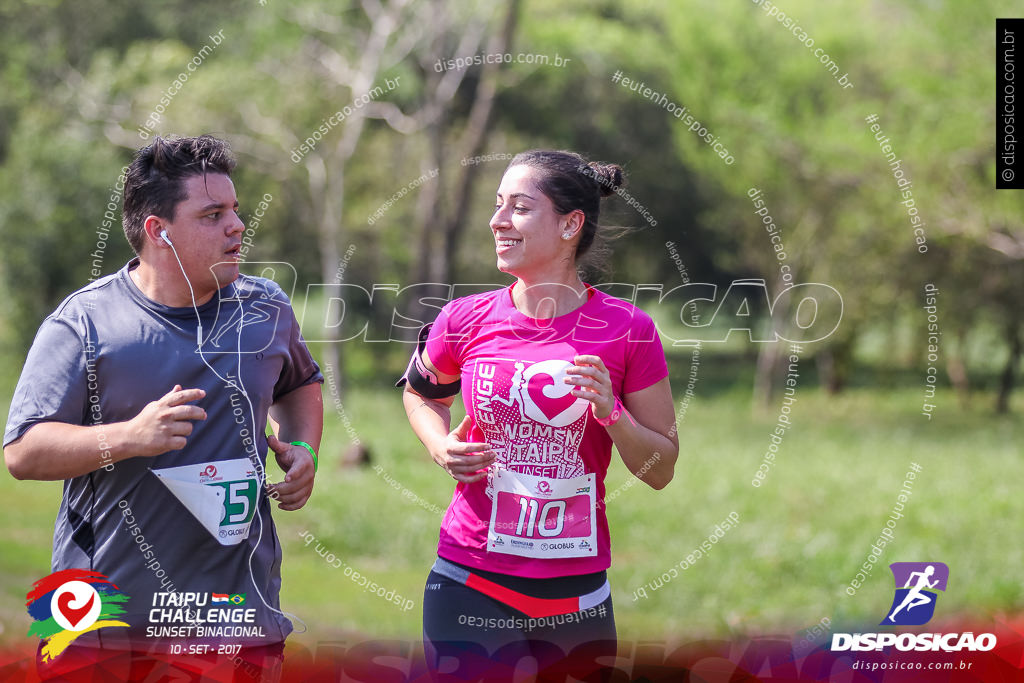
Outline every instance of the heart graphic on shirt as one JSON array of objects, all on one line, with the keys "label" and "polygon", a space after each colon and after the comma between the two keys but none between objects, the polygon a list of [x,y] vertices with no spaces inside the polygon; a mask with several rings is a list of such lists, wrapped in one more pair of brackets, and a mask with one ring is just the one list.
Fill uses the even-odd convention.
[{"label": "heart graphic on shirt", "polygon": [[571,394],[572,385],[565,385],[565,393],[561,395],[554,395],[558,390],[554,377],[548,374],[538,373],[530,378],[527,388],[531,399],[547,418],[551,420],[562,413],[577,401],[577,397]]},{"label": "heart graphic on shirt", "polygon": [[71,603],[76,600],[77,596],[71,592],[66,592],[59,595],[57,599],[57,603],[59,611],[74,628],[89,614],[96,598],[95,593],[90,594],[88,600],[84,606],[77,608],[71,606]]},{"label": "heart graphic on shirt", "polygon": [[514,392],[522,401],[523,416],[536,422],[558,428],[567,427],[581,418],[588,409],[589,402],[572,394],[573,385],[565,384],[566,372],[573,364],[561,359],[548,359],[530,364],[521,374],[519,379],[513,378]]}]

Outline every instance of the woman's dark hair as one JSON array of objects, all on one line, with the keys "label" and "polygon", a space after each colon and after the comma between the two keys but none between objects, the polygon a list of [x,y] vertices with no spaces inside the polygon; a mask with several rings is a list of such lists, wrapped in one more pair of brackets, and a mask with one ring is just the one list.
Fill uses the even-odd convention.
[{"label": "woman's dark hair", "polygon": [[624,183],[623,169],[616,164],[589,161],[573,151],[532,150],[515,155],[508,167],[523,165],[540,170],[537,182],[538,189],[551,200],[557,213],[565,215],[575,210],[583,211],[584,220],[575,255],[577,264],[582,269],[605,270],[607,258],[610,254],[602,228],[598,223],[600,212],[600,200],[616,192]]},{"label": "woman's dark hair", "polygon": [[209,172],[230,175],[236,163],[226,142],[208,135],[196,137],[167,139],[158,136],[147,146],[138,151],[128,169],[125,176],[122,223],[126,237],[136,254],[141,254],[144,241],[144,222],[147,216],[155,215],[173,222],[177,204],[187,198],[184,183],[189,176],[204,175]]}]

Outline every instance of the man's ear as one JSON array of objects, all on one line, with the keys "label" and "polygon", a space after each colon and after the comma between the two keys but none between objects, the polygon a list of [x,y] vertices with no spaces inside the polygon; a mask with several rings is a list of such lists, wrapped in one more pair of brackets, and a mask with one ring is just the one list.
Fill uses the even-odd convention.
[{"label": "man's ear", "polygon": [[167,222],[163,219],[155,215],[150,214],[144,221],[143,227],[147,242],[151,243],[155,246],[161,248],[169,248],[168,244],[162,239],[161,234],[167,227]]}]

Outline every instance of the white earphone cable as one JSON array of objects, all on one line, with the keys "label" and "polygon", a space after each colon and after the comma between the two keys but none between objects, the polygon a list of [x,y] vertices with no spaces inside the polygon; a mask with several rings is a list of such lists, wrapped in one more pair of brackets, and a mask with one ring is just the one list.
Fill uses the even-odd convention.
[{"label": "white earphone cable", "polygon": [[189,289],[193,308],[197,319],[197,353],[204,364],[214,375],[228,386],[240,392],[248,404],[253,431],[252,448],[251,452],[247,449],[247,457],[256,465],[257,481],[256,503],[254,513],[258,522],[258,533],[256,542],[253,546],[248,558],[248,566],[251,582],[263,605],[270,611],[280,614],[294,623],[298,621],[302,626],[302,630],[295,633],[303,633],[308,630],[304,621],[298,616],[273,607],[265,599],[256,582],[253,567],[254,556],[262,540],[263,526],[260,511],[260,493],[266,490],[266,472],[256,450],[256,423],[253,404],[244,387],[241,377],[241,363],[242,357],[241,338],[245,315],[237,285],[235,287],[235,297],[240,317],[237,341],[237,382],[221,376],[204,357],[202,347],[204,341],[201,317],[198,308],[193,287],[173,244],[163,230],[161,237],[170,246]]}]

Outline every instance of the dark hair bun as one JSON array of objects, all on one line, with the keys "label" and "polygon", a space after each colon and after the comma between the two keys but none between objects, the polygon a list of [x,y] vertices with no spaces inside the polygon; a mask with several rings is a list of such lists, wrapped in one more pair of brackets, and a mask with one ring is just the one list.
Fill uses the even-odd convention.
[{"label": "dark hair bun", "polygon": [[597,162],[591,162],[587,165],[593,170],[594,176],[599,185],[599,190],[602,197],[607,197],[614,193],[616,189],[622,186],[624,178],[623,169],[618,164],[609,164]]}]

